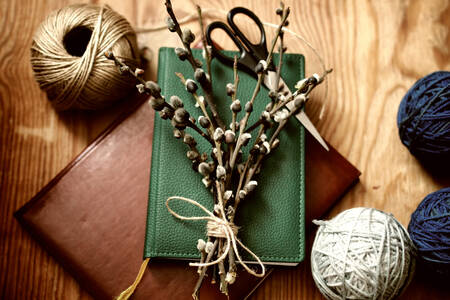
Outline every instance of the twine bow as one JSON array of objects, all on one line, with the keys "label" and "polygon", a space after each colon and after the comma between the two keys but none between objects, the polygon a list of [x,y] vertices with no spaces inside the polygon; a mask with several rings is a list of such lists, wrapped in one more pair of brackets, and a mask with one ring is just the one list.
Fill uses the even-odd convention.
[{"label": "twine bow", "polygon": [[[248,248],[236,237],[237,231],[237,227],[226,219],[224,212],[222,214],[222,218],[215,216],[212,212],[196,201],[188,198],[176,196],[172,196],[167,199],[166,204],[167,209],[172,215],[181,220],[189,220],[193,221],[204,220],[208,221],[208,236],[222,237],[226,239],[226,247],[222,255],[212,262],[204,263],[190,263],[189,266],[201,267],[205,267],[217,264],[225,259],[230,251],[233,251],[239,262],[245,269],[249,273],[257,277],[263,277],[265,274],[265,267],[259,257]],[[189,203],[202,209],[208,216],[198,216],[186,217],[178,214],[169,207],[169,202],[173,200],[180,200]],[[238,244],[254,258],[261,267],[261,273],[258,273],[249,268],[247,264],[243,262],[237,247]],[[222,212],[223,212],[223,207],[221,207]]]}]

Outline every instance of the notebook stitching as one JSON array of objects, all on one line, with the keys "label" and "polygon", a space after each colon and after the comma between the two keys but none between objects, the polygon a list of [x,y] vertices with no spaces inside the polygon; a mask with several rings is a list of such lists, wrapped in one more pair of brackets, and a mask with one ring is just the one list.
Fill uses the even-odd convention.
[{"label": "notebook stitching", "polygon": [[[301,259],[304,257],[304,249],[302,241],[302,232],[304,230],[304,220],[302,206],[305,200],[305,195],[304,190],[305,186],[305,177],[304,179],[305,171],[305,166],[304,168],[305,160],[305,131],[302,125],[301,126],[303,132],[301,136],[301,149],[302,149],[300,161],[301,167],[302,170],[300,174],[301,180],[300,179],[301,185],[299,206],[298,209],[299,209],[298,228],[298,254],[299,252],[298,258]],[[304,62],[303,56],[298,56],[296,57],[298,65],[302,64],[303,66],[300,70],[301,74],[300,75],[301,79],[305,77],[304,70]],[[303,222],[303,230],[302,229],[302,220]],[[303,233],[304,236],[304,231]]]},{"label": "notebook stitching", "polygon": [[[173,252],[151,252],[152,256],[153,257],[154,257],[153,255],[178,255],[189,256],[195,258],[196,258],[200,257],[197,252],[196,254],[191,253]],[[273,258],[278,259],[288,259],[297,258],[301,256],[291,257],[293,256],[259,256],[259,257],[264,259],[265,258],[269,259]]]}]

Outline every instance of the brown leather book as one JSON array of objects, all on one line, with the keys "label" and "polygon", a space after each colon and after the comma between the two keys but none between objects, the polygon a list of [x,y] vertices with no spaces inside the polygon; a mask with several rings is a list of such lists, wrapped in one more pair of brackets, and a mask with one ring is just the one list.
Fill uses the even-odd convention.
[{"label": "brown leather book", "polygon": [[[152,148],[153,120],[154,113],[149,105],[140,101],[130,111],[125,113],[114,122],[90,145],[22,208],[17,211],[15,215],[19,221],[44,248],[76,278],[82,287],[97,299],[112,299],[134,281],[142,261],[147,210],[148,188]],[[326,152],[311,136],[307,135],[306,154],[306,194],[307,228],[312,217],[316,218],[323,214],[351,186],[358,180],[360,172],[331,147],[331,152]],[[132,299],[191,299],[191,294],[197,277],[195,270],[182,261],[151,261]],[[264,280],[241,272],[237,281],[230,289],[230,299],[244,299]],[[203,286],[200,294],[202,299],[227,299],[218,292],[217,285],[213,286],[208,279]]]}]

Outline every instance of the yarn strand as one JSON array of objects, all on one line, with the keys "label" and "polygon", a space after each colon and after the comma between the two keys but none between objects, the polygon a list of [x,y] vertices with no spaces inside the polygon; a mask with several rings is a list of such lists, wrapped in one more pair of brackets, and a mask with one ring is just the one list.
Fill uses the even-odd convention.
[{"label": "yarn strand", "polygon": [[439,71],[430,74],[417,81],[406,94],[401,101],[398,112],[397,119],[399,134],[403,144],[409,149],[412,154],[427,162],[441,164],[448,164],[450,161],[450,72],[443,71]]},{"label": "yarn strand", "polygon": [[371,208],[354,208],[343,212],[330,221],[312,221],[319,226],[311,253],[311,269],[314,280],[320,291],[329,299],[392,299],[399,295],[409,283],[413,273],[415,265],[414,261],[415,253],[414,248],[408,234],[401,224],[396,221],[393,216]]},{"label": "yarn strand", "polygon": [[[130,78],[121,76],[112,62],[102,55],[105,51],[111,49],[119,57],[130,65],[137,66],[139,62],[135,33],[129,22],[106,5],[101,6],[85,4],[75,4],[63,8],[49,15],[36,31],[31,49],[31,62],[35,77],[41,88],[47,92],[49,99],[57,110],[78,109],[95,109],[104,107],[116,100],[125,97],[134,85],[134,81]],[[89,38],[86,48],[82,52],[81,56],[71,54],[64,41],[76,29],[91,33],[88,37],[85,33],[84,38]],[[79,40],[73,40],[74,45],[80,45]]]},{"label": "yarn strand", "polygon": [[408,228],[412,240],[418,249],[419,256],[422,262],[431,270],[436,273],[449,276],[450,272],[450,187],[447,187],[430,194],[425,197],[411,216],[411,219]]}]

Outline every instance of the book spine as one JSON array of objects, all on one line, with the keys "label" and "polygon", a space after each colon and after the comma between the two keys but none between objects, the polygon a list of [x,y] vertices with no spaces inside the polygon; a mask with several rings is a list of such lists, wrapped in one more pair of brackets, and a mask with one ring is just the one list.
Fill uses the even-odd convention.
[{"label": "book spine", "polygon": [[[156,207],[157,201],[150,201],[150,199],[157,199],[158,195],[159,180],[154,180],[159,178],[160,164],[160,149],[161,143],[158,142],[160,139],[162,127],[161,120],[157,112],[156,114],[155,112],[154,121],[153,148],[152,153],[151,172],[150,177],[147,218],[146,227],[146,231],[144,251],[144,259],[152,256],[152,253],[156,252],[155,238],[156,234],[156,215],[157,209]],[[158,82],[165,84],[167,76],[167,67],[164,65],[168,58],[168,54],[169,48],[162,47],[159,51],[158,64],[158,71],[157,76]],[[163,86],[163,93],[166,89]]]}]

